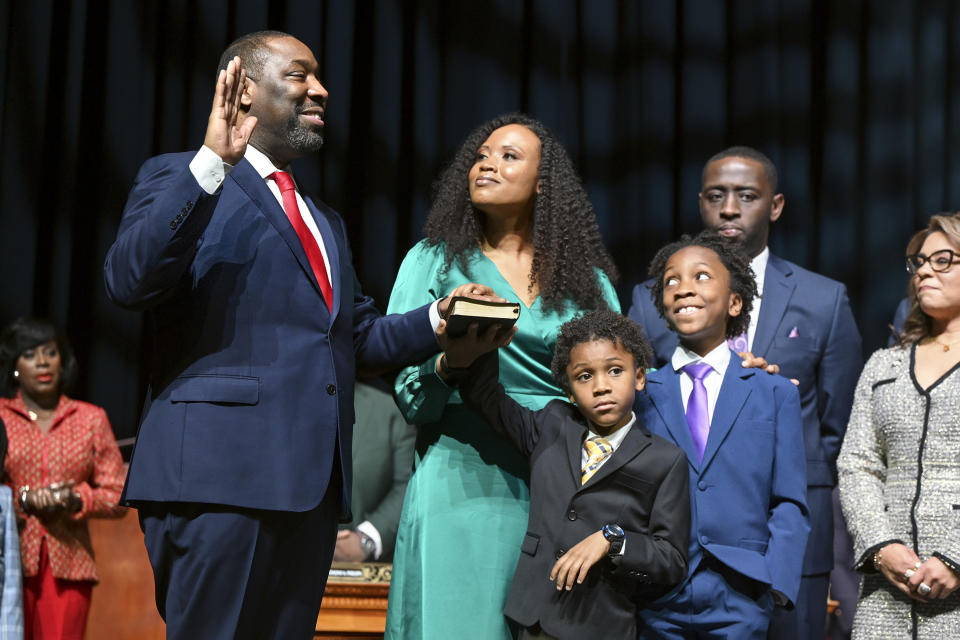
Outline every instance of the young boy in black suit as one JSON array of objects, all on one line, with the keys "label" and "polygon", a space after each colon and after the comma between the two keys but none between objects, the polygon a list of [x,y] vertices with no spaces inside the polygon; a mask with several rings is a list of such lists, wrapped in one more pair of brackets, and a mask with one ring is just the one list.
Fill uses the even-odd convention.
[{"label": "young boy in black suit", "polygon": [[463,400],[531,460],[531,501],[528,527],[504,612],[523,627],[526,637],[585,638],[601,633],[608,638],[635,638],[637,604],[663,594],[685,577],[690,514],[687,465],[683,452],[660,437],[651,435],[632,413],[636,392],[643,389],[650,350],[633,320],[604,309],[575,318],[561,327],[551,368],[555,378],[569,394],[570,403],[555,399],[540,411],[527,410],[508,397],[498,381],[498,352],[483,355],[458,376]]}]

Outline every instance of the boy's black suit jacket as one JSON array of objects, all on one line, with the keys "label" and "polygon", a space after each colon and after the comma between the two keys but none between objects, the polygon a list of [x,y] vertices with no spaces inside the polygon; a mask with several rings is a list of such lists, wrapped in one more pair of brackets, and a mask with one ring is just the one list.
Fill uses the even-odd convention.
[{"label": "boy's black suit jacket", "polygon": [[[617,450],[586,484],[581,484],[581,446],[588,432],[586,422],[574,405],[555,399],[540,411],[527,410],[508,397],[498,381],[498,356],[496,351],[477,360],[460,382],[460,392],[464,402],[531,459],[531,502],[528,526],[504,613],[526,627],[538,622],[545,632],[558,638],[585,638],[600,632],[611,638],[636,638],[635,610],[644,600],[656,598],[685,577],[690,518],[687,464],[682,450],[645,430],[638,422],[632,426]],[[617,564],[605,559],[590,569],[584,583],[561,593],[549,579],[550,570],[561,555],[607,523],[618,523],[626,533],[625,552]]]}]

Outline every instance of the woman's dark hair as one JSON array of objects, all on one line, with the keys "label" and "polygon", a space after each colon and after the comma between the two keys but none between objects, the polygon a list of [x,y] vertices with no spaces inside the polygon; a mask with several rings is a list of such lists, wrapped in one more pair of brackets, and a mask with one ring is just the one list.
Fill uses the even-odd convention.
[{"label": "woman's dark hair", "polygon": [[562,389],[569,394],[570,388],[566,370],[570,363],[570,355],[573,348],[580,344],[600,340],[608,340],[614,344],[621,346],[633,356],[635,366],[645,371],[652,361],[652,351],[643,334],[641,327],[634,320],[608,309],[597,309],[577,316],[562,325],[559,332],[551,365],[551,373]]},{"label": "woman's dark hair", "polygon": [[[931,318],[922,311],[917,297],[915,284],[917,278],[911,277],[908,286],[908,297],[910,308],[900,333],[897,337],[897,345],[906,346],[917,342],[932,335],[933,328]],[[960,245],[960,212],[954,213],[944,212],[932,216],[927,228],[918,232],[912,237],[907,246],[905,255],[917,254],[928,236],[935,232],[942,232],[955,244]]]},{"label": "woman's dark hair", "polygon": [[679,240],[669,244],[660,249],[652,260],[648,269],[648,277],[654,279],[650,289],[653,302],[659,314],[666,319],[663,297],[664,287],[664,276],[667,263],[674,254],[685,248],[693,246],[703,247],[716,253],[729,274],[731,292],[740,295],[742,306],[739,316],[729,316],[726,329],[726,337],[731,338],[744,334],[749,326],[750,314],[757,291],[754,276],[749,259],[737,243],[725,239],[714,231],[706,230],[693,237],[685,235]]},{"label": "woman's dark hair", "polygon": [[2,373],[0,384],[2,395],[8,397],[14,396],[19,385],[17,379],[13,374],[16,369],[19,357],[26,351],[52,340],[56,342],[61,358],[62,365],[60,392],[67,393],[72,390],[78,376],[78,365],[72,347],[64,335],[58,331],[53,323],[45,319],[20,317],[5,328],[0,336],[0,366]]},{"label": "woman's dark hair", "polygon": [[532,221],[534,253],[529,286],[538,285],[543,306],[546,310],[559,311],[571,300],[580,308],[607,308],[597,276],[596,270],[604,272],[613,283],[617,278],[616,268],[602,241],[594,211],[569,156],[563,146],[541,123],[522,114],[515,113],[498,117],[483,124],[469,135],[435,184],[435,196],[423,230],[429,245],[444,244],[447,269],[456,259],[466,272],[470,253],[478,249],[483,239],[483,214],[472,205],[469,194],[468,174],[476,160],[478,149],[495,129],[512,124],[522,125],[534,133],[542,143],[539,173],[540,192],[536,196]]}]

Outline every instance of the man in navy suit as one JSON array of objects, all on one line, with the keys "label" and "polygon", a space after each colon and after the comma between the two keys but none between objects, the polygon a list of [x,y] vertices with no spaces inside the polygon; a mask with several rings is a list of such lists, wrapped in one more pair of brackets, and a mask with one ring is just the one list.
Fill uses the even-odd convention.
[{"label": "man in navy suit", "polygon": [[[776,609],[769,633],[770,638],[824,638],[826,603],[832,559],[833,525],[831,491],[836,482],[835,462],[845,431],[855,387],[862,365],[861,342],[843,285],[770,254],[767,244],[770,225],[781,216],[785,202],[784,194],[778,192],[776,167],[763,153],[748,147],[732,147],[713,156],[704,166],[699,203],[703,225],[740,244],[749,255],[760,293],[752,311],[749,328],[736,351],[749,351],[779,365],[782,374],[799,381],[807,471],[807,499],[811,530],[804,555],[803,578],[794,610]],[[650,297],[649,282],[635,286],[629,316],[645,328],[659,367],[668,362],[678,343],[677,338],[657,312]]]},{"label": "man in navy suit", "polygon": [[[335,542],[337,520],[350,520],[353,389],[356,365],[374,370],[421,360],[437,350],[436,328],[447,299],[402,315],[381,316],[360,289],[352,265],[343,221],[333,209],[300,193],[288,172],[291,161],[321,148],[327,92],[317,77],[319,65],[308,46],[283,32],[258,32],[238,39],[224,53],[202,150],[156,157],[143,164],[128,200],[116,240],[106,257],[105,278],[110,299],[123,307],[149,311],[153,336],[151,381],[123,499],[138,507],[156,583],[157,606],[167,623],[167,638],[312,638]],[[463,285],[455,293],[490,292],[479,285]]]}]

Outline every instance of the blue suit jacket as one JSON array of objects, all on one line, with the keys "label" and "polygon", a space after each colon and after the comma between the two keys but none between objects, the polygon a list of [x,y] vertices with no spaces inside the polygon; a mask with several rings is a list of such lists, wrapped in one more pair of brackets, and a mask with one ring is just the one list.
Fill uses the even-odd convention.
[{"label": "blue suit jacket", "polygon": [[888,342],[888,346],[893,346],[897,341],[897,335],[901,332],[906,319],[909,314],[911,305],[909,298],[903,298],[898,304],[891,325],[893,330]]},{"label": "blue suit jacket", "polygon": [[810,528],[805,500],[806,478],[804,459],[795,452],[802,448],[799,395],[794,385],[784,378],[741,367],[735,353],[725,374],[713,415],[702,462],[698,462],[684,411],[678,372],[669,365],[648,375],[646,389],[638,395],[637,410],[648,430],[676,444],[687,454],[691,499],[691,530],[688,562],[691,576],[706,551],[734,570],[782,593],[793,603],[796,599],[801,578],[802,556]]},{"label": "blue suit jacket", "polygon": [[[771,254],[766,269],[763,297],[752,352],[780,366],[783,377],[798,379],[802,414],[803,445],[806,455],[808,490],[807,498],[812,529],[804,563],[804,575],[828,573],[832,568],[833,513],[831,491],[836,482],[836,461],[851,409],[854,391],[862,365],[861,340],[849,304],[845,287],[840,283],[806,270]],[[629,316],[643,326],[655,352],[658,367],[669,361],[678,343],[677,338],[658,314],[652,303],[647,283],[635,286]]]},{"label": "blue suit jacket", "polygon": [[320,504],[336,463],[343,468],[343,515],[349,516],[355,363],[375,369],[424,359],[437,349],[426,306],[403,315],[381,316],[360,289],[352,265],[343,221],[332,209],[305,198],[322,235],[329,259],[333,292],[332,313],[328,309],[298,237],[268,186],[245,159],[235,166],[218,192],[208,196],[187,167],[194,152],[153,157],[142,166],[127,203],[117,237],[106,258],[105,277],[109,297],[120,306],[150,311],[153,339],[150,384],[124,495],[127,501],[189,501],[275,510],[306,511]]}]

